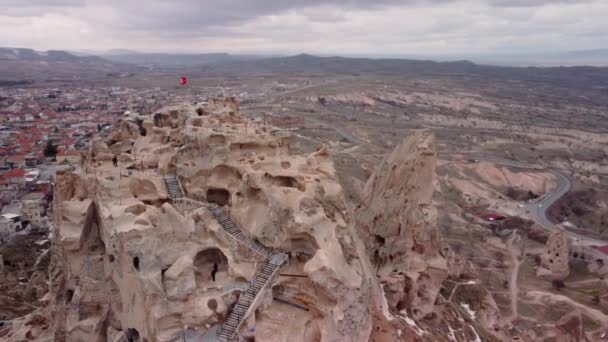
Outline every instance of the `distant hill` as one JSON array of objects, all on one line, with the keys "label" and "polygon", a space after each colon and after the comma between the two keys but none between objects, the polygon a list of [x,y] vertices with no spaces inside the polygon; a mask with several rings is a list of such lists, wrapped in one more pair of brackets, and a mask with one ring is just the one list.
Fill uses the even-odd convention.
[{"label": "distant hill", "polygon": [[27,61],[50,62],[59,62],[82,63],[86,64],[107,63],[107,61],[97,56],[79,56],[63,51],[56,50],[42,51],[36,51],[31,49],[15,48],[10,48],[0,47],[0,61]]},{"label": "distant hill", "polygon": [[496,66],[478,64],[468,61],[438,62],[427,60],[395,59],[348,58],[340,57],[321,57],[302,54],[294,56],[272,58],[235,62],[227,62],[203,66],[200,70],[204,73],[212,75],[249,74],[294,74],[329,75],[361,75],[370,74],[403,77],[412,76],[446,76],[464,78],[475,78],[490,79],[494,81],[519,81],[534,85],[550,84],[557,87],[584,89],[602,92],[608,92],[608,67],[518,67]]},{"label": "distant hill", "polygon": [[79,56],[63,51],[54,50],[44,51],[37,51],[30,49],[0,47],[0,84],[26,84],[35,81],[54,81],[91,80],[110,77],[120,77],[138,70],[136,66],[110,61],[97,56]]},{"label": "distant hill", "polygon": [[316,74],[347,74],[370,73],[390,74],[408,72],[467,72],[476,66],[470,61],[437,62],[426,60],[390,59],[353,58],[339,57],[320,57],[307,54],[301,54],[293,56],[268,58],[237,62],[220,63],[208,67],[208,71],[248,73],[293,73]]},{"label": "distant hill", "polygon": [[[50,51],[42,52],[28,49],[0,48],[0,78],[1,84],[22,84],[26,82],[42,80],[97,80],[118,77],[125,77],[135,72],[148,72],[152,70],[159,73],[180,70],[190,75],[229,76],[264,75],[317,75],[325,77],[335,75],[379,75],[401,77],[432,76],[465,78],[473,80],[485,79],[495,82],[513,81],[522,82],[532,86],[541,86],[549,84],[553,86],[592,91],[601,96],[608,96],[608,67],[520,67],[477,64],[466,60],[448,61],[440,62],[429,60],[390,58],[370,58],[322,57],[306,54],[283,57],[269,57],[238,55],[223,53],[197,54],[181,54],[143,53],[124,51],[115,51],[102,57],[89,55],[79,56],[63,51]],[[598,58],[608,53],[607,49],[590,52],[572,52],[572,58],[576,58],[593,56]]]},{"label": "distant hill", "polygon": [[225,53],[191,54],[176,54],[154,53],[149,53],[129,52],[118,50],[114,50],[102,55],[106,59],[112,61],[132,64],[142,66],[156,68],[190,67],[224,62],[250,60],[257,58],[253,56],[237,55],[232,55]]},{"label": "distant hill", "polygon": [[477,62],[499,65],[522,66],[544,66],[548,67],[553,66],[589,66],[608,67],[608,49],[595,49],[591,50],[584,50],[557,52],[551,52],[539,54],[512,54],[476,56],[471,58]]}]

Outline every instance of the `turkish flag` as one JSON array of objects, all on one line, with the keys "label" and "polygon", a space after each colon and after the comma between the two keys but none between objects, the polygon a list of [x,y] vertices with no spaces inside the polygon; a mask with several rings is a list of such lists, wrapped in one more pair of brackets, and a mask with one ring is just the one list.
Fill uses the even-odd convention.
[{"label": "turkish flag", "polygon": [[181,77],[181,83],[182,85],[186,85],[187,83],[187,77]]}]

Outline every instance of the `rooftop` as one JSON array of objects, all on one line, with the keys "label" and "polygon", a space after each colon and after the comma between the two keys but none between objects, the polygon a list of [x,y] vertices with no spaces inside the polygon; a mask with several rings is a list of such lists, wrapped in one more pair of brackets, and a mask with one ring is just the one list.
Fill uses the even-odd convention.
[{"label": "rooftop", "polygon": [[2,173],[2,178],[6,179],[8,178],[23,177],[27,174],[26,173],[23,169],[16,168],[8,171],[3,174]]}]

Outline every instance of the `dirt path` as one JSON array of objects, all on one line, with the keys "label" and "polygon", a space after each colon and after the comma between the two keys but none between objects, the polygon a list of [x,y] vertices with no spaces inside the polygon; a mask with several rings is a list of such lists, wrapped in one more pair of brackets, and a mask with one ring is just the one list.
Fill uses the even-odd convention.
[{"label": "dirt path", "polygon": [[513,245],[513,241],[517,235],[515,232],[508,241],[507,245],[513,264],[513,270],[512,268],[509,284],[509,289],[511,305],[511,317],[509,318],[512,322],[518,318],[518,283],[517,285],[519,270],[521,262],[518,258],[519,252],[517,248]]},{"label": "dirt path", "polygon": [[569,288],[573,288],[589,286],[594,286],[592,285],[598,286],[602,285],[604,286],[608,286],[608,279],[586,279],[588,280],[584,280],[569,282],[566,284]]},{"label": "dirt path", "polygon": [[552,302],[565,302],[572,306],[573,306],[582,311],[583,314],[597,321],[602,323],[603,326],[608,326],[608,316],[599,310],[589,307],[583,304],[579,303],[575,301],[570,298],[563,295],[541,291],[536,290],[532,291],[528,291],[526,294],[526,298],[531,298],[533,302],[541,304],[546,304],[547,301]]}]

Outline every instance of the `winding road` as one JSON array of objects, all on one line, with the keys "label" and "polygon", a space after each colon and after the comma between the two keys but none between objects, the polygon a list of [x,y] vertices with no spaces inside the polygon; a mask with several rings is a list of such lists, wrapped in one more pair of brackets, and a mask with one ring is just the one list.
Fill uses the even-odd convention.
[{"label": "winding road", "polygon": [[547,229],[555,229],[556,225],[549,220],[547,216],[547,209],[557,201],[570,190],[572,186],[572,182],[567,176],[556,170],[552,170],[551,173],[558,179],[558,188],[542,197],[540,201],[533,203],[526,204],[525,207],[531,214],[535,222]]},{"label": "winding road", "polygon": [[[550,207],[567,193],[572,187],[572,182],[570,178],[559,170],[551,170],[550,172],[558,179],[558,185],[556,189],[546,194],[539,200],[533,203],[528,203],[523,206],[530,214],[533,221],[549,231],[562,231],[569,235],[577,245],[607,245],[607,241],[593,238],[567,230],[551,222],[547,216],[547,210]],[[488,156],[477,154],[470,154],[469,159],[486,161],[491,163],[509,166],[519,168],[540,170],[542,168],[512,160],[503,159],[499,157]]]},{"label": "winding road", "polygon": [[558,179],[558,187],[551,192],[543,196],[541,200],[534,203],[529,203],[524,206],[530,213],[534,221],[545,229],[555,231],[555,230],[562,231],[569,235],[577,244],[602,245],[608,244],[603,240],[593,238],[567,230],[551,222],[547,216],[547,210],[556,202],[570,190],[572,186],[572,182],[570,178],[559,171],[555,170],[550,171]]}]

